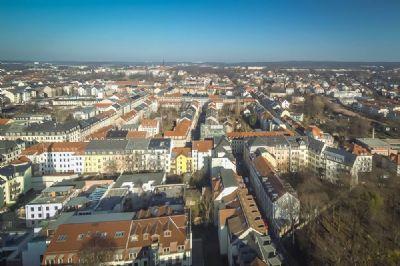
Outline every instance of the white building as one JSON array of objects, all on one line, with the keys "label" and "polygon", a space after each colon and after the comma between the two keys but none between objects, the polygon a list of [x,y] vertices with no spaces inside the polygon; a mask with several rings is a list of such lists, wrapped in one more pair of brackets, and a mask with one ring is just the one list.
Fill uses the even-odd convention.
[{"label": "white building", "polygon": [[78,191],[74,189],[74,186],[55,186],[44,189],[41,194],[32,201],[25,205],[25,209],[26,223],[28,227],[38,226],[39,222],[53,217],[62,210],[63,206],[73,197],[77,195]]}]

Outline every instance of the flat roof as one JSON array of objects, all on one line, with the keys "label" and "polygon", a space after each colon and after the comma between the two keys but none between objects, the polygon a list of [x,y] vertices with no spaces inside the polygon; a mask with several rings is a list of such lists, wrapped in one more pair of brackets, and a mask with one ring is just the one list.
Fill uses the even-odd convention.
[{"label": "flat roof", "polygon": [[124,220],[133,220],[134,217],[136,213],[134,212],[124,212],[122,213],[99,213],[88,215],[75,215],[69,218],[65,223],[66,224],[90,223],[99,222],[119,221]]},{"label": "flat roof", "polygon": [[381,139],[375,138],[357,138],[358,141],[368,146],[373,148],[380,147],[389,147],[390,145],[390,144]]}]

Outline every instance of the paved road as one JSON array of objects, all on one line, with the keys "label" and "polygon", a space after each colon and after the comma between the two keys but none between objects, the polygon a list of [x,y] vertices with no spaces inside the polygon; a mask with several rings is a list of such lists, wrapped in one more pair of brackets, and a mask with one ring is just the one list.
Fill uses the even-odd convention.
[{"label": "paved road", "polygon": [[200,138],[200,128],[201,124],[205,123],[206,107],[206,103],[202,108],[201,113],[200,113],[196,128],[193,131],[192,136],[192,140],[199,140]]},{"label": "paved road", "polygon": [[192,242],[192,249],[193,253],[192,264],[194,266],[204,266],[204,257],[202,239],[193,239]]}]

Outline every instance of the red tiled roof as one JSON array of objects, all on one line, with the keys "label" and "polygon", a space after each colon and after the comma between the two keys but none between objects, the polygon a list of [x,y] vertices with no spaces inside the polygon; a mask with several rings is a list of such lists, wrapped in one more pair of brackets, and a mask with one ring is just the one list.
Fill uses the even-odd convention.
[{"label": "red tiled roof", "polygon": [[175,129],[171,131],[167,131],[164,133],[164,137],[186,137],[190,129],[190,128],[192,121],[188,120],[183,120],[176,125]]},{"label": "red tiled roof", "polygon": [[144,138],[148,137],[147,136],[147,132],[145,131],[128,131],[127,135],[126,136],[127,139]]},{"label": "red tiled roof", "polygon": [[273,167],[271,165],[267,160],[267,159],[262,156],[257,156],[254,160],[254,165],[257,170],[261,176],[268,176],[272,173],[274,173]]},{"label": "red tiled roof", "polygon": [[136,114],[136,112],[137,111],[133,110],[129,112],[128,112],[121,116],[121,120],[122,119],[126,121],[128,121],[134,118]]},{"label": "red tiled roof", "polygon": [[23,151],[22,151],[21,155],[25,156],[44,153],[45,152],[74,152],[77,154],[83,154],[86,147],[88,143],[86,142],[56,142],[54,143],[39,143],[27,148]]},{"label": "red tiled roof", "polygon": [[191,148],[187,147],[175,147],[172,149],[172,153],[174,157],[177,157],[182,154],[183,155],[187,157],[191,157]]},{"label": "red tiled roof", "polygon": [[[61,224],[56,231],[44,255],[43,263],[50,258],[56,258],[64,256],[65,261],[68,256],[72,255],[73,263],[77,263],[78,259],[79,253],[88,241],[97,235],[99,236],[103,235],[103,239],[110,243],[110,249],[122,251],[122,255],[124,260],[129,258],[129,249],[137,249],[139,254],[140,250],[145,247],[149,247],[156,242],[160,245],[160,252],[162,255],[164,247],[169,247],[169,252],[173,253],[178,252],[178,246],[184,246],[185,251],[191,249],[186,232],[186,224],[187,220],[185,215],[174,215],[172,216],[166,216],[135,220],[126,220],[87,222],[65,224]],[[165,231],[170,231],[169,235],[164,234]],[[135,236],[135,240],[131,240],[131,236]]]},{"label": "red tiled roof", "polygon": [[194,150],[198,150],[200,152],[207,152],[211,150],[212,150],[213,146],[213,141],[211,140],[200,140],[198,141],[193,141],[192,144],[192,149]]},{"label": "red tiled roof", "polygon": [[157,119],[142,119],[141,124],[142,127],[151,128],[155,128],[157,127],[159,123]]},{"label": "red tiled roof", "polygon": [[1,118],[0,121],[0,125],[7,125],[5,124],[9,123],[10,119]]},{"label": "red tiled roof", "polygon": [[108,126],[104,126],[106,127],[101,128],[95,132],[91,134],[84,139],[88,140],[99,140],[106,139],[106,136],[108,132],[109,131],[114,127],[110,125]]}]

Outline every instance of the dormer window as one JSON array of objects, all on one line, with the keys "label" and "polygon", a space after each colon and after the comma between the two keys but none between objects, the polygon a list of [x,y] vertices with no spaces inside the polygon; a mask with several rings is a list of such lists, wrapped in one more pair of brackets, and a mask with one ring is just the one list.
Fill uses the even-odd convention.
[{"label": "dormer window", "polygon": [[57,241],[66,241],[67,237],[67,235],[59,235],[57,239]]},{"label": "dormer window", "polygon": [[148,233],[144,233],[143,236],[143,240],[148,240],[149,234]]},{"label": "dormer window", "polygon": [[164,232],[164,237],[170,237],[171,236],[171,232],[172,231],[168,230]]},{"label": "dormer window", "polygon": [[138,236],[134,234],[133,236],[132,234],[130,238],[131,242],[136,241],[138,241]]},{"label": "dormer window", "polygon": [[124,231],[117,231],[115,234],[115,238],[120,238],[124,236]]},{"label": "dormer window", "polygon": [[155,234],[151,236],[153,242],[157,242],[159,238],[159,235]]}]

